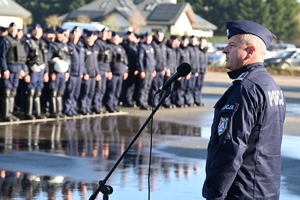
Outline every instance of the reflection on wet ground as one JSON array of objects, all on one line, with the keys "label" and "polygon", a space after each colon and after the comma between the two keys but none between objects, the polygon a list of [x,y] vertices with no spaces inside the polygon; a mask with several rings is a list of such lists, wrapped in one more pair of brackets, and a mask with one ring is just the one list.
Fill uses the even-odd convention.
[{"label": "reflection on wet ground", "polygon": [[[0,198],[17,199],[87,199],[95,189],[99,180],[104,178],[144,121],[143,119],[129,116],[110,116],[106,117],[88,118],[79,120],[51,121],[42,123],[18,124],[0,126]],[[151,185],[151,191],[153,191],[153,199],[157,195],[164,200],[172,193],[176,193],[179,199],[188,198],[192,199],[201,198],[201,180],[203,175],[204,160],[179,158],[158,152],[154,152],[152,156]],[[149,137],[150,125],[148,125],[107,183],[114,188],[114,192],[109,199],[134,199],[147,198],[147,183],[149,155]],[[167,122],[153,121],[154,143],[172,140],[177,140],[182,136],[193,137],[201,137],[201,128],[181,125]],[[100,193],[97,199],[103,199]]]}]

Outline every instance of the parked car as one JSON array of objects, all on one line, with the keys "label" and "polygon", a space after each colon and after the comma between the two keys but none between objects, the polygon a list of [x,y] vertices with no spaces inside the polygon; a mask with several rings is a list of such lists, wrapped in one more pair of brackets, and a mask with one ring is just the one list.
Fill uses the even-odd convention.
[{"label": "parked car", "polygon": [[284,51],[280,53],[275,57],[273,58],[269,58],[264,60],[264,65],[267,67],[277,67],[282,69],[293,68],[299,68],[300,70],[300,51],[298,50],[295,50],[291,51]]},{"label": "parked car", "polygon": [[285,51],[292,51],[297,50],[297,48],[294,44],[284,43],[271,43],[267,50],[266,54],[266,58],[273,58],[277,56],[279,54],[283,53]]},{"label": "parked car", "polygon": [[222,43],[217,43],[213,45],[214,49],[214,51],[210,53],[209,52],[208,59],[208,65],[213,66],[224,66],[225,64],[226,59],[226,55],[222,52],[225,47],[226,47],[227,43],[225,42],[220,42]]}]

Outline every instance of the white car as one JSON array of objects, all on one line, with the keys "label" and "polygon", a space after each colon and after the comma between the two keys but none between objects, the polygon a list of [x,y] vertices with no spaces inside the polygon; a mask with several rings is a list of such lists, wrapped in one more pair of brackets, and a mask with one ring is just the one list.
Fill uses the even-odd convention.
[{"label": "white car", "polygon": [[225,64],[226,59],[226,55],[221,51],[223,50],[218,50],[208,54],[208,65],[211,66],[224,66]]}]

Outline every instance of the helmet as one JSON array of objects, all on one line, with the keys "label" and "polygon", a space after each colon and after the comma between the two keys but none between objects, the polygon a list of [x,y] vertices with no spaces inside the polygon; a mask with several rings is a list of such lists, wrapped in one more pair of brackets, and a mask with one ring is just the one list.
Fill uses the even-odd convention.
[{"label": "helmet", "polygon": [[54,64],[54,70],[59,73],[64,73],[68,71],[69,65],[66,61],[62,60],[57,60]]},{"label": "helmet", "polygon": [[40,65],[35,64],[31,66],[30,69],[34,72],[40,72],[44,70],[45,68],[45,64],[42,64]]}]

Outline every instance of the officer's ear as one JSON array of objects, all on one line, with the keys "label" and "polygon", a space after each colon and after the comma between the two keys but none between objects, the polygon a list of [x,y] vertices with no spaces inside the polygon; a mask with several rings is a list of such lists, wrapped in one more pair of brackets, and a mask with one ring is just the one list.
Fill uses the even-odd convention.
[{"label": "officer's ear", "polygon": [[248,53],[246,57],[248,58],[252,58],[255,54],[256,50],[255,46],[252,45],[248,47]]}]

